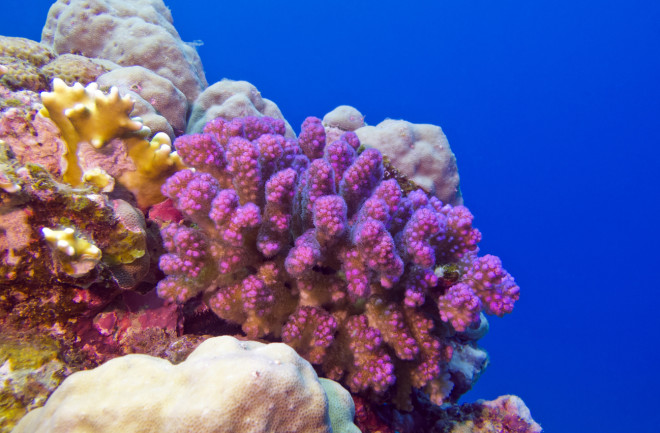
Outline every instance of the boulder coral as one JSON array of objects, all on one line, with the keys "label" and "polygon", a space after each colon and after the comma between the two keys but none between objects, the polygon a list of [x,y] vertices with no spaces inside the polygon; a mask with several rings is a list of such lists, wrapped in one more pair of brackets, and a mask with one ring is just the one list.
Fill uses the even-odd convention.
[{"label": "boulder coral", "polygon": [[4,75],[0,79],[0,83],[14,90],[21,89],[27,89],[35,91],[40,91],[48,89],[50,78],[40,69],[45,65],[53,60],[56,56],[54,52],[46,46],[37,42],[22,38],[12,37],[0,36],[0,64],[7,68]]},{"label": "boulder coral", "polygon": [[52,432],[155,432],[199,433],[212,432],[274,433],[295,432],[318,433],[360,433],[353,423],[354,405],[347,391],[327,379],[319,380],[311,365],[286,345],[279,343],[265,344],[223,336],[205,340],[181,364],[173,365],[165,360],[145,355],[128,355],[111,360],[93,370],[75,373],[67,378],[51,396],[44,407],[33,410],[24,417],[13,431],[17,433],[38,432],[45,428]]},{"label": "boulder coral", "polygon": [[[165,118],[177,135],[181,135],[185,130],[186,126],[188,105],[185,95],[173,85],[171,81],[141,66],[130,66],[117,68],[100,76],[96,81],[101,89],[107,90],[116,86],[123,95],[127,94],[138,95],[158,113]],[[140,116],[145,124],[153,131],[160,131],[149,123],[143,114],[135,112],[131,114]]]},{"label": "boulder coral", "polygon": [[50,90],[53,78],[59,78],[70,85],[77,82],[85,85],[93,81],[100,75],[115,67],[112,63],[73,54],[64,54],[59,56],[47,46],[25,38],[0,36],[0,65],[7,68],[5,75],[0,79],[0,83],[14,90],[21,90],[25,89],[37,92],[41,91]]},{"label": "boulder coral", "polygon": [[387,119],[375,126],[366,125],[362,114],[354,107],[343,105],[335,108],[324,116],[323,121],[328,143],[333,142],[346,132],[355,132],[363,145],[378,149],[388,161],[395,162],[396,171],[401,173],[407,180],[424,189],[444,202],[454,205],[459,205],[463,203],[459,185],[459,178],[456,159],[442,130],[439,126],[427,124],[415,124],[402,120]]},{"label": "boulder coral", "polygon": [[[58,0],[51,6],[42,34],[42,43],[58,54],[70,53],[79,54],[91,58],[97,58],[109,60],[121,66],[142,66],[171,81],[186,97],[190,104],[207,85],[200,59],[194,47],[182,41],[172,23],[171,13],[162,0]],[[141,43],[134,43],[137,37]]]},{"label": "boulder coral", "polygon": [[245,81],[237,81],[224,79],[210,86],[199,95],[194,102],[186,130],[187,134],[201,133],[206,123],[218,117],[222,117],[230,120],[234,118],[249,116],[266,116],[284,120],[286,130],[285,135],[290,138],[295,136],[292,128],[284,118],[277,105],[272,101],[262,97],[258,89],[253,85]]},{"label": "boulder coral", "polygon": [[326,142],[331,143],[340,138],[343,133],[348,132],[352,132],[364,126],[365,126],[364,117],[356,108],[346,105],[342,105],[337,107],[325,115],[322,120],[326,131]]},{"label": "boulder coral", "polygon": [[457,205],[463,203],[459,186],[459,178],[455,155],[452,151],[445,135],[439,126],[427,124],[415,124],[402,120],[387,119],[375,126],[364,126],[354,130],[363,145],[376,148],[396,163],[397,168],[407,177],[446,203]]}]

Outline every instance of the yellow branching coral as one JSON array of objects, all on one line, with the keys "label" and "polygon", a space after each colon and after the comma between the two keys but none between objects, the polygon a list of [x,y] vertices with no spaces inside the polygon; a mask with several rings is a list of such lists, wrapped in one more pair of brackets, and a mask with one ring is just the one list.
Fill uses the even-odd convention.
[{"label": "yellow branching coral", "polygon": [[120,97],[117,89],[113,88],[107,96],[98,90],[97,83],[92,83],[85,87],[78,83],[70,87],[65,84],[61,79],[56,78],[53,82],[53,92],[41,92],[41,98],[44,105],[41,114],[51,119],[59,128],[67,145],[68,150],[65,156],[67,164],[63,177],[64,181],[75,186],[81,183],[83,174],[78,161],[78,149],[81,142],[86,141],[95,147],[100,148],[111,139],[117,137],[141,130],[144,126],[128,116],[133,107],[133,102],[129,96]]},{"label": "yellow branching coral", "polygon": [[123,173],[117,180],[137,197],[139,207],[145,207],[158,202],[164,199],[160,190],[161,186],[168,177],[185,166],[177,153],[172,151],[172,144],[168,135],[164,133],[157,133],[150,142],[143,139],[132,139],[127,141],[128,154],[136,166],[136,170]]},{"label": "yellow branching coral", "polygon": [[104,170],[99,167],[96,167],[92,169],[84,172],[82,180],[86,183],[94,185],[103,191],[112,191],[114,184],[114,179]]},{"label": "yellow branching coral", "polygon": [[80,276],[85,274],[95,267],[101,258],[102,254],[100,249],[88,240],[76,235],[75,230],[69,226],[59,230],[54,230],[43,226],[42,231],[44,238],[58,254],[60,264],[65,272],[73,276]]},{"label": "yellow branching coral", "polygon": [[56,78],[53,82],[53,92],[42,92],[41,96],[44,107],[40,113],[50,118],[60,129],[68,149],[65,156],[67,165],[63,177],[64,181],[75,186],[85,181],[98,185],[108,185],[107,180],[100,178],[96,172],[84,173],[81,167],[78,153],[81,143],[88,142],[96,149],[100,149],[113,139],[121,139],[131,160],[135,166],[135,171],[122,173],[118,180],[124,186],[135,194],[140,206],[148,206],[163,199],[160,193],[160,184],[176,170],[184,167],[176,152],[172,152],[171,142],[165,134],[156,134],[150,143],[146,138],[152,133],[139,119],[130,117],[134,102],[128,95],[122,97],[114,86],[107,95],[99,90],[97,83],[91,83],[85,87],[78,83],[69,87],[61,80]]},{"label": "yellow branching coral", "polygon": [[45,239],[53,246],[70,257],[88,257],[98,261],[101,257],[101,253],[100,249],[87,240],[75,236],[75,229],[68,227],[61,230],[53,230],[45,227],[41,229]]}]

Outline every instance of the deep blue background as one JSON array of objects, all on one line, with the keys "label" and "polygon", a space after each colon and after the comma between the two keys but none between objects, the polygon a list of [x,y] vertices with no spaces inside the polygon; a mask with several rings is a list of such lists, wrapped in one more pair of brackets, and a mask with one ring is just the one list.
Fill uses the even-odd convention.
[{"label": "deep blue background", "polygon": [[[249,80],[268,98],[275,101],[296,130],[306,115],[321,116],[339,104],[355,105],[372,125],[388,117],[442,125],[458,158],[464,197],[484,235],[481,252],[498,254],[522,288],[522,297],[511,316],[491,319],[491,333],[481,343],[490,352],[492,364],[464,402],[511,393],[521,396],[547,432],[657,432],[659,326],[656,316],[660,288],[658,243],[660,127],[660,2],[637,0],[515,0],[463,0],[403,1],[256,1],[246,2],[169,0],[176,26],[184,40],[203,40],[199,49],[210,84],[224,77]],[[0,34],[38,39],[50,1],[4,1]]]}]

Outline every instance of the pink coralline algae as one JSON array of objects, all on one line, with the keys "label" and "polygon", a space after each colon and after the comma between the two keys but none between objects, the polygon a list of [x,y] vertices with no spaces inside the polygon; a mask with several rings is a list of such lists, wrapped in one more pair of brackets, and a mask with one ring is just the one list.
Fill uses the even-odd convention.
[{"label": "pink coralline algae", "polygon": [[159,264],[167,277],[157,285],[161,298],[179,303],[203,301],[220,319],[240,325],[248,338],[280,339],[295,348],[325,376],[342,382],[352,391],[377,401],[394,401],[400,408],[408,408],[411,389],[421,389],[437,403],[456,400],[464,390],[452,392],[455,381],[450,365],[456,347],[474,344],[470,331],[479,328],[481,311],[500,316],[511,311],[520,289],[495,256],[477,257],[480,232],[472,227],[472,215],[464,206],[450,206],[418,189],[405,194],[394,179],[385,180],[381,153],[373,148],[362,151],[356,135],[350,131],[328,145],[320,119],[305,119],[299,139],[285,138],[285,122],[266,117],[244,117],[229,121],[219,118],[208,123],[201,134],[181,136],[174,142],[179,154],[188,167],[168,179],[162,190],[183,217],[163,227],[162,234],[166,251]]}]

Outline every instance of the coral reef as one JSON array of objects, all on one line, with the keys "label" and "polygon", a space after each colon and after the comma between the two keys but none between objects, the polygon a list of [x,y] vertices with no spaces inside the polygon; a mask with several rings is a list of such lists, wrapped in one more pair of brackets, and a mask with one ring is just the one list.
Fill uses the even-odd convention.
[{"label": "coral reef", "polygon": [[479,400],[473,403],[467,403],[459,405],[434,405],[424,394],[417,392],[412,397],[414,410],[409,412],[389,411],[381,407],[372,407],[359,397],[354,397],[356,408],[355,422],[362,432],[403,433],[415,433],[419,432],[436,433],[542,433],[542,427],[532,419],[529,410],[521,399],[515,396],[507,395],[501,396],[492,401]]},{"label": "coral reef", "polygon": [[375,126],[366,125],[362,114],[354,107],[343,105],[332,110],[323,117],[323,124],[330,144],[346,132],[355,132],[363,145],[377,149],[382,153],[386,164],[395,160],[396,172],[404,176],[406,180],[414,183],[417,188],[422,188],[445,203],[460,206],[463,202],[459,186],[459,179],[456,159],[441,128],[435,125],[415,124],[402,120],[387,119]]},{"label": "coral reef", "polygon": [[[122,200],[111,200],[90,190],[73,189],[54,180],[42,166],[28,163],[24,166],[11,157],[5,145],[0,142],[0,175],[6,184],[0,191],[0,285],[0,322],[20,324],[25,327],[54,326],[70,329],[71,322],[77,314],[94,308],[110,299],[113,292],[133,287],[145,277],[150,265],[145,220],[140,212]],[[86,289],[92,285],[100,285],[104,290],[90,292]]]},{"label": "coral reef", "polygon": [[[172,18],[170,12],[161,0],[138,0],[134,1],[114,0],[58,0],[51,6],[42,34],[42,43],[58,54],[73,53],[92,58],[106,59],[122,66],[141,66],[154,72],[171,81],[186,97],[190,104],[207,85],[200,59],[194,47],[183,42],[172,24]],[[139,37],[139,43],[134,42]]]},{"label": "coral reef", "polygon": [[[141,213],[123,200],[109,201],[106,197],[91,190],[74,189],[53,179],[43,167],[33,164],[22,165],[12,158],[4,143],[0,142],[0,174],[11,187],[6,187],[0,193],[0,221],[7,244],[3,251],[0,264],[0,272],[5,278],[3,282],[40,278],[50,275],[79,283],[86,280],[91,272],[95,277],[105,269],[109,270],[139,261],[145,263],[148,269],[149,258],[146,243],[145,221]],[[83,273],[69,272],[76,260],[93,261],[93,265]],[[137,272],[134,279],[138,281],[144,276],[145,270]]]},{"label": "coral reef", "polygon": [[[5,339],[13,335],[27,350],[50,337],[54,361],[43,367],[19,367],[24,351],[10,350],[2,361],[0,372],[0,417],[3,421],[0,431],[6,431],[27,409],[41,405],[59,382],[72,371],[93,367],[111,358],[128,353],[147,353],[178,362],[205,338],[194,336],[181,336],[181,313],[176,305],[166,304],[156,296],[153,288],[158,277],[156,264],[160,240],[152,224],[147,224],[141,212],[123,200],[110,198],[89,187],[78,188],[56,181],[44,167],[30,162],[21,164],[5,144],[0,141],[0,328]],[[132,290],[150,291],[144,296]],[[35,351],[34,362],[40,360]]]},{"label": "coral reef", "polygon": [[390,432],[541,432],[521,400],[513,396],[458,406],[455,402],[475,384],[490,360],[477,342],[489,329],[485,314],[502,316],[512,311],[520,290],[495,255],[479,255],[480,232],[472,226],[473,216],[462,204],[455,158],[440,127],[391,120],[367,127],[359,110],[341,105],[321,119],[306,118],[298,139],[277,106],[248,82],[225,79],[208,87],[194,44],[182,43],[162,0],[56,0],[49,11],[41,42],[0,36],[0,433],[8,432],[25,412],[32,411],[15,431],[59,430],[104,431],[112,423],[115,430],[281,431]]},{"label": "coral reef", "polygon": [[[0,372],[0,418],[12,423],[28,409],[42,404],[59,381],[72,371],[93,367],[110,358],[129,353],[147,353],[178,361],[204,339],[194,336],[181,337],[180,310],[174,305],[166,304],[152,292],[143,295],[132,290],[153,289],[155,282],[154,244],[161,241],[154,237],[153,225],[148,226],[141,212],[119,198],[112,200],[89,188],[74,188],[56,181],[42,166],[31,163],[23,164],[13,158],[6,146],[0,141],[0,327],[5,340],[11,336],[28,349],[50,338],[49,351],[58,362],[45,367],[20,367],[24,351],[10,350],[2,361]],[[35,354],[32,361],[41,359]],[[50,379],[49,373],[58,374]]]},{"label": "coral reef", "polygon": [[240,325],[248,338],[277,338],[291,345],[326,376],[344,383],[352,392],[363,394],[376,401],[395,401],[399,407],[408,408],[411,389],[424,389],[435,402],[454,401],[467,390],[486,362],[479,356],[473,373],[463,374],[464,367],[452,368],[453,355],[474,344],[466,330],[480,327],[480,310],[500,316],[509,312],[518,296],[518,288],[495,256],[476,257],[481,234],[472,227],[472,216],[465,207],[448,205],[418,189],[405,195],[394,179],[383,180],[382,156],[376,149],[367,149],[358,155],[359,141],[351,131],[326,146],[325,130],[319,118],[305,119],[299,140],[286,139],[284,121],[267,117],[249,117],[230,120],[218,118],[205,125],[204,133],[179,137],[174,144],[185,163],[197,170],[180,170],[165,183],[162,190],[184,217],[163,227],[162,234],[168,254],[161,256],[160,267],[168,276],[158,284],[159,295],[174,302],[204,302],[222,319]]},{"label": "coral reef", "polygon": [[96,310],[94,315],[89,314],[85,317],[77,318],[74,330],[78,340],[71,347],[80,359],[74,366],[80,368],[91,368],[117,356],[136,353],[145,354],[169,360],[172,364],[180,362],[197,346],[207,338],[203,336],[191,335],[182,335],[182,318],[180,309],[175,305],[166,303],[156,295],[153,289],[144,294],[133,291],[124,291],[102,310]]},{"label": "coral reef", "polygon": [[102,62],[97,59],[90,59],[81,55],[71,54],[63,54],[58,56],[52,61],[48,63],[41,68],[41,72],[48,77],[48,89],[43,90],[50,90],[50,85],[54,78],[58,78],[65,82],[68,86],[78,83],[85,85],[95,81],[98,77],[108,72],[111,68],[115,68],[115,65],[110,65],[109,62]]},{"label": "coral reef", "polygon": [[36,92],[49,90],[53,78],[59,78],[70,85],[79,82],[85,85],[93,81],[100,75],[116,66],[107,62],[101,62],[96,59],[89,59],[83,56],[71,54],[65,54],[58,57],[48,46],[24,38],[0,36],[0,64],[7,68],[4,75],[0,80],[1,84],[13,90],[30,90]]},{"label": "coral reef", "polygon": [[21,420],[14,432],[36,432],[46,427],[53,432],[77,431],[82,432],[223,432],[238,431],[247,433],[270,432],[320,432],[355,433],[359,431],[352,422],[354,407],[348,392],[327,379],[319,380],[311,365],[282,343],[267,344],[237,340],[228,336],[207,339],[193,351],[184,362],[174,365],[165,360],[144,355],[130,355],[114,359],[93,370],[76,373],[68,377],[49,399],[45,406],[34,410]]},{"label": "coral reef", "polygon": [[357,109],[351,106],[343,105],[337,107],[325,115],[322,120],[326,131],[326,139],[329,144],[339,139],[344,132],[352,132],[364,126],[365,126],[364,117]]},{"label": "coral reef", "polygon": [[176,153],[172,151],[170,136],[175,136],[167,121],[156,114],[150,103],[144,102],[144,109],[155,114],[150,119],[161,118],[163,127],[169,134],[157,133],[148,141],[152,131],[142,123],[142,119],[130,116],[135,103],[130,95],[120,96],[116,87],[105,94],[99,90],[96,82],[84,87],[78,83],[70,87],[56,77],[52,92],[42,92],[40,99],[34,92],[26,91],[13,92],[0,85],[0,95],[5,103],[11,102],[11,106],[0,106],[2,113],[0,120],[0,139],[6,142],[22,163],[39,163],[57,178],[75,187],[84,184],[93,185],[106,192],[113,191],[116,185],[128,192],[122,196],[144,208],[163,200],[160,187],[166,178],[183,166]]},{"label": "coral reef", "polygon": [[11,92],[0,85],[0,93],[3,97],[2,101],[6,103],[11,101],[12,106],[2,108],[0,120],[0,138],[11,150],[19,162],[23,164],[34,163],[39,164],[55,177],[61,179],[63,171],[63,156],[66,150],[66,143],[62,140],[60,130],[51,120],[37,114],[40,107],[40,100],[35,93],[27,91]]},{"label": "coral reef", "polygon": [[465,405],[474,412],[462,422],[456,422],[449,433],[496,433],[500,432],[519,433],[540,433],[542,430],[541,426],[532,419],[529,410],[521,399],[516,396],[507,395],[498,397],[497,400],[489,401],[480,400],[471,405]]}]

